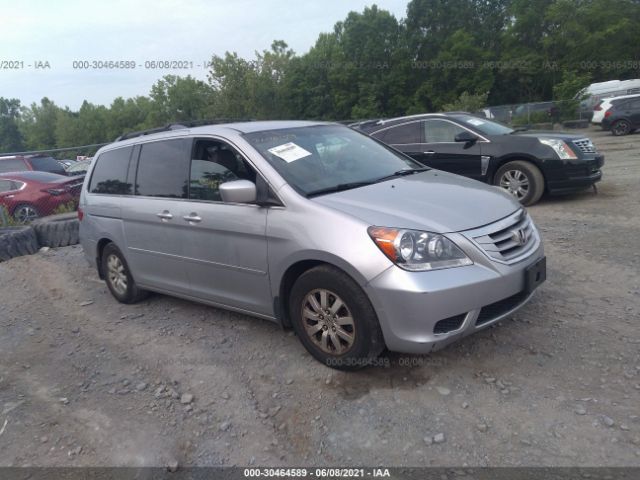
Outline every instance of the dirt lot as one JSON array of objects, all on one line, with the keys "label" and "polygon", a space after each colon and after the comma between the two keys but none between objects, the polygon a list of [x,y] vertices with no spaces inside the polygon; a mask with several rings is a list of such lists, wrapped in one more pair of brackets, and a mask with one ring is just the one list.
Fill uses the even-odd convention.
[{"label": "dirt lot", "polygon": [[591,192],[544,200],[530,211],[543,233],[548,257],[548,279],[531,303],[515,317],[437,353],[423,357],[388,354],[391,366],[348,374],[335,372],[313,361],[294,336],[267,322],[159,295],[133,307],[117,304],[83,258],[80,246],[53,250],[0,263],[0,465],[68,466],[95,465],[256,465],[513,466],[517,465],[582,466],[640,466],[640,156],[640,134],[618,139],[592,130],[588,133],[606,154],[605,177],[596,196]]}]

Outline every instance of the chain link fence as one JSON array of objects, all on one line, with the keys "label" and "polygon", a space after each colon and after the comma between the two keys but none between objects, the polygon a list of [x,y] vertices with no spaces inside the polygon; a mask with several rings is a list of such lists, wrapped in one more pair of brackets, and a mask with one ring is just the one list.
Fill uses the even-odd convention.
[{"label": "chain link fence", "polygon": [[553,128],[557,125],[567,128],[583,128],[588,126],[593,114],[592,108],[585,103],[575,100],[567,100],[563,101],[549,101],[486,107],[475,113],[513,127],[538,127]]}]

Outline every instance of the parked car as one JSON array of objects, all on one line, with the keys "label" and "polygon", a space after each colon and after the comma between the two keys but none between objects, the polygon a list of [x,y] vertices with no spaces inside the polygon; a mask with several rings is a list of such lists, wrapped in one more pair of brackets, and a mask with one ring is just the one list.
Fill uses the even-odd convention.
[{"label": "parked car", "polygon": [[522,123],[526,121],[526,123],[543,123],[552,121],[557,116],[558,108],[554,102],[540,102],[536,103],[531,103],[519,105],[513,110],[511,121],[513,121]]},{"label": "parked car", "polygon": [[618,136],[626,135],[635,132],[640,126],[640,98],[632,98],[621,101],[616,101],[612,102],[612,106],[606,111],[602,123],[602,128],[611,131],[613,135]]},{"label": "parked car", "polygon": [[25,172],[4,173],[0,174],[0,205],[4,206],[12,217],[20,223],[27,223],[41,216],[51,215],[58,207],[72,203],[77,203],[82,185],[83,178],[68,179],[68,177],[46,172],[24,171]]},{"label": "parked car", "polygon": [[580,104],[580,110],[584,113],[588,113],[600,101],[604,99],[614,97],[626,95],[640,94],[640,79],[632,79],[628,80],[613,80],[604,82],[594,83],[583,89],[578,92],[574,98],[581,99]]},{"label": "parked car", "polygon": [[63,167],[65,170],[69,167],[76,163],[76,161],[75,160],[67,159],[62,159],[57,161],[59,162]]},{"label": "parked car", "polygon": [[0,157],[0,173],[23,171],[39,171],[53,173],[61,175],[65,175],[65,168],[56,160],[53,157],[40,155],[33,155],[31,156],[4,156]]},{"label": "parked car", "polygon": [[610,109],[613,104],[623,103],[629,99],[640,98],[640,93],[635,95],[627,95],[616,97],[607,98],[602,100],[598,102],[594,108],[594,113],[591,122],[592,124],[601,126],[606,111]]},{"label": "parked car", "polygon": [[85,175],[91,163],[91,160],[83,160],[75,162],[70,166],[66,169],[66,174],[69,176]]},{"label": "parked car", "polygon": [[518,131],[493,121],[462,112],[436,114],[426,114],[360,123],[353,126],[410,156],[421,164],[474,179],[503,188],[514,196],[524,205],[534,205],[545,192],[552,194],[567,193],[586,188],[601,180],[604,156],[598,152],[590,139],[581,135],[553,132]]},{"label": "parked car", "polygon": [[541,237],[528,214],[511,195],[466,178],[426,168],[407,156],[348,127],[332,123],[283,121],[238,123],[187,128],[174,125],[162,132],[129,134],[99,150],[83,185],[79,208],[80,236],[84,252],[118,302],[133,303],[145,297],[145,291],[156,291],[268,319],[293,328],[304,346],[317,359],[334,368],[350,369],[372,363],[385,346],[392,351],[423,353],[442,347],[459,338],[487,327],[522,307],[545,278],[546,266]]}]

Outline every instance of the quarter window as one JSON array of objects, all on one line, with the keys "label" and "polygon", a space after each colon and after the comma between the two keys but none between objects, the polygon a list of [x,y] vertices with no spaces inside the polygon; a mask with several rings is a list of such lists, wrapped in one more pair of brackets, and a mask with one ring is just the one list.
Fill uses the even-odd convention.
[{"label": "quarter window", "polygon": [[388,144],[395,145],[421,143],[421,139],[420,122],[413,122],[407,124],[391,127],[377,134],[372,135]]},{"label": "quarter window", "polygon": [[184,139],[176,139],[142,144],[138,165],[136,183],[136,195],[145,196],[175,198],[187,198],[189,169],[188,141]]},{"label": "quarter window", "polygon": [[132,184],[127,182],[127,178],[132,147],[125,147],[102,153],[96,160],[96,164],[91,177],[90,183],[88,188],[91,193],[124,195],[128,195],[132,194]]},{"label": "quarter window", "polygon": [[455,142],[455,136],[466,130],[461,127],[448,121],[437,119],[423,121],[424,131],[425,143],[449,143]]}]

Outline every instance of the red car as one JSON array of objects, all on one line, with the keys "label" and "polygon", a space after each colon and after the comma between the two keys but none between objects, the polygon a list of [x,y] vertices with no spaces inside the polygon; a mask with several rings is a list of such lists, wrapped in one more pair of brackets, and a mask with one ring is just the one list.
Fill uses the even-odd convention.
[{"label": "red car", "polygon": [[84,177],[76,177],[72,178],[52,173],[32,171],[22,171],[24,172],[6,173],[0,174],[0,206],[4,206],[17,222],[25,223],[39,217],[52,214],[56,208],[72,203],[77,204]]},{"label": "red car", "polygon": [[0,173],[23,171],[40,171],[54,173],[62,175],[66,175],[64,167],[56,160],[50,156],[40,155],[34,155],[30,156],[0,156]]}]

